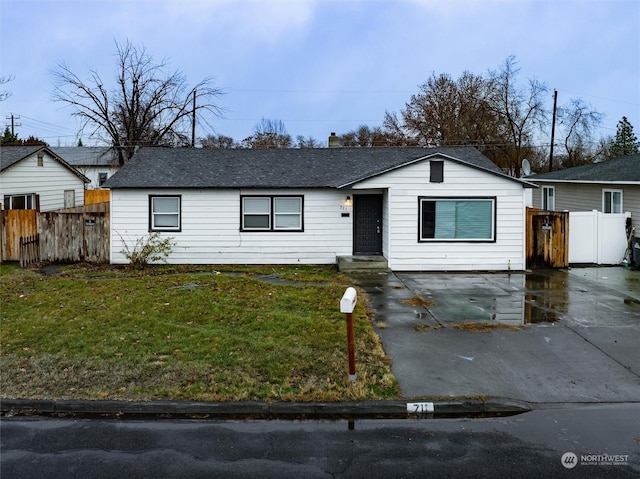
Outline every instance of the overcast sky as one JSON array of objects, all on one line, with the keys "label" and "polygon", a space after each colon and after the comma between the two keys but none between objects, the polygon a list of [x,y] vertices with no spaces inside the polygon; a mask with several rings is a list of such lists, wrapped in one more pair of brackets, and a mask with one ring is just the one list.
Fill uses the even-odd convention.
[{"label": "overcast sky", "polygon": [[[227,92],[217,100],[225,117],[211,120],[212,129],[199,128],[198,138],[210,133],[224,134],[239,141],[250,135],[261,118],[282,121],[291,136],[311,136],[324,143],[331,132],[344,133],[361,125],[381,126],[386,111],[399,111],[432,73],[447,73],[456,78],[465,70],[479,75],[498,68],[510,54],[515,56],[521,69],[518,79],[523,87],[530,77],[549,84],[548,107],[552,107],[552,91],[557,88],[559,106],[578,97],[606,115],[597,137],[615,135],[617,122],[626,115],[640,137],[640,1],[636,0],[404,0],[390,1],[361,0],[38,0],[0,0],[0,76],[14,76],[14,80],[0,87],[13,93],[10,98],[0,103],[0,113],[7,126],[11,113],[17,117],[15,131],[23,139],[33,134],[54,146],[75,146],[79,127],[69,108],[52,101],[52,69],[62,61],[83,80],[93,68],[105,82],[115,77],[115,41],[144,45],[157,61],[166,58],[194,84],[206,77],[214,77],[213,85]],[[84,137],[85,145],[96,144]]]}]

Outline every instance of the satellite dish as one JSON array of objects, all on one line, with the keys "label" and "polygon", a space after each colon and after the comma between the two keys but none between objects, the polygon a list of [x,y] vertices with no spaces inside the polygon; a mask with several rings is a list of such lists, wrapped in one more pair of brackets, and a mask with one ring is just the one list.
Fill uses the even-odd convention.
[{"label": "satellite dish", "polygon": [[531,168],[530,163],[527,159],[523,159],[522,162],[522,168],[521,166],[523,176],[529,176],[531,173]]}]

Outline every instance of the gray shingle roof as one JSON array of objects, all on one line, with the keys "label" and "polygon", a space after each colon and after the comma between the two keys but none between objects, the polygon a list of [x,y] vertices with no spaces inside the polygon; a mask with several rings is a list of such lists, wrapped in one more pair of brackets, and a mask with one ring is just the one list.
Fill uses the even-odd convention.
[{"label": "gray shingle roof", "polygon": [[588,182],[640,182],[640,153],[597,163],[574,167],[530,176],[525,179],[534,183],[538,180],[550,181],[554,180],[563,181]]},{"label": "gray shingle roof", "polygon": [[52,156],[62,165],[80,178],[84,183],[90,183],[89,179],[68,163],[51,149],[45,146],[4,146],[0,148],[0,171],[4,171],[6,169],[41,150],[45,151]]},{"label": "gray shingle roof", "polygon": [[46,148],[43,146],[5,146],[0,148],[0,171],[4,170],[16,163],[40,150]]},{"label": "gray shingle roof", "polygon": [[446,155],[451,160],[519,182],[526,186],[531,185],[503,174],[501,170],[474,147],[452,148],[371,148],[353,149],[347,148],[293,149],[210,149],[142,148],[103,185],[110,188],[314,188],[322,187],[340,188],[436,154]]},{"label": "gray shingle roof", "polygon": [[52,147],[51,150],[58,155],[63,158],[66,162],[75,167],[84,166],[117,166],[117,157],[114,155],[112,147]]}]

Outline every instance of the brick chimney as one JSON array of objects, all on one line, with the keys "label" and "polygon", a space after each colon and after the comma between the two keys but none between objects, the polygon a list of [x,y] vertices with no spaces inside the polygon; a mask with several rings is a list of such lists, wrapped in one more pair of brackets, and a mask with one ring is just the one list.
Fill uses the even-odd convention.
[{"label": "brick chimney", "polygon": [[328,147],[331,148],[336,148],[340,147],[340,144],[339,139],[335,132],[331,132],[331,134],[328,139]]}]

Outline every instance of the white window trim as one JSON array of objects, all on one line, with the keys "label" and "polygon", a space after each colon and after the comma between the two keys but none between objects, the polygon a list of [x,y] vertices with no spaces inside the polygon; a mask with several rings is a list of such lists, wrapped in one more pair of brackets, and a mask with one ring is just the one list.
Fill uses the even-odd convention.
[{"label": "white window trim", "polygon": [[[555,211],[555,186],[543,186],[541,194],[542,198],[541,205],[543,210],[550,211]],[[550,190],[552,193],[551,198],[552,202],[549,202],[549,197],[548,193]],[[545,202],[547,207],[545,209]],[[548,204],[551,203],[551,205]]]},{"label": "white window trim", "polygon": [[[181,231],[181,207],[182,209],[181,195],[149,195],[149,229],[152,231]],[[154,198],[176,198],[178,201],[178,212],[170,212],[154,213]],[[160,226],[155,226],[155,218],[160,215],[169,216],[167,215],[175,216],[177,215],[178,222],[178,227]]]},{"label": "white window trim", "polygon": [[27,209],[36,209],[35,193],[28,193],[26,194],[9,194],[4,196],[4,203],[8,198],[8,203],[9,209],[14,209],[13,207],[14,199],[20,197],[24,197],[25,206],[29,206],[29,203],[31,203],[31,208],[24,208]]},{"label": "white window trim", "polygon": [[620,211],[617,213],[621,213],[624,211],[623,198],[623,190],[619,189],[612,189],[606,188],[602,190],[602,212],[605,213],[606,211],[606,193],[611,193],[611,204],[609,205],[611,210],[608,214],[614,214],[613,209],[613,194],[618,193],[620,194]]}]

